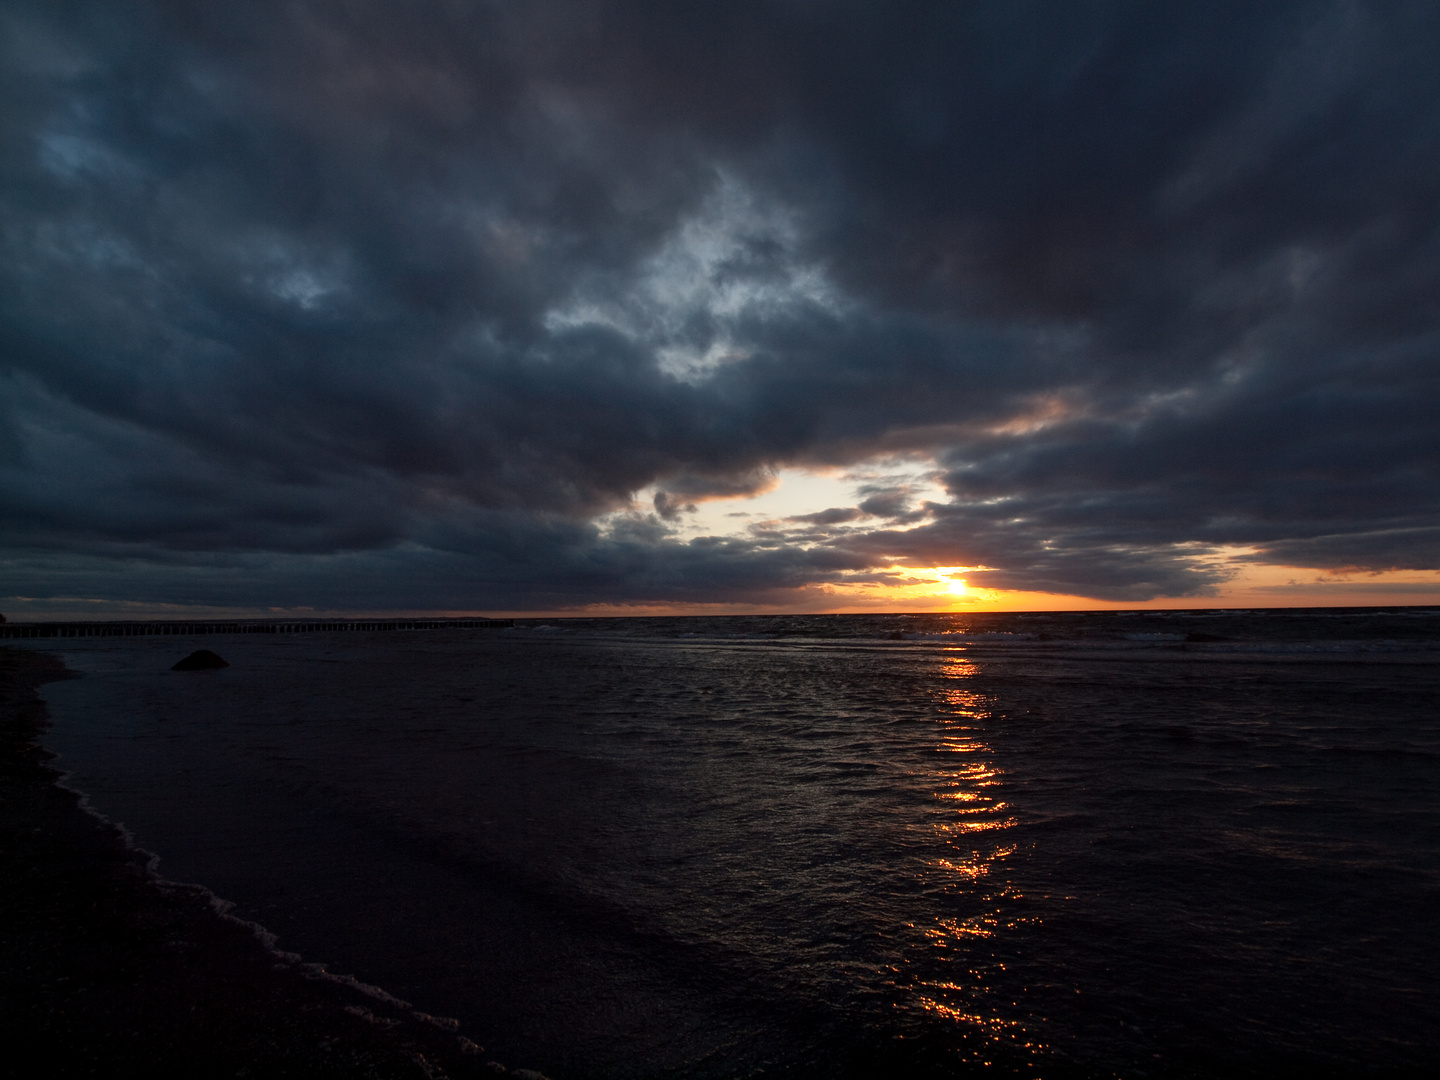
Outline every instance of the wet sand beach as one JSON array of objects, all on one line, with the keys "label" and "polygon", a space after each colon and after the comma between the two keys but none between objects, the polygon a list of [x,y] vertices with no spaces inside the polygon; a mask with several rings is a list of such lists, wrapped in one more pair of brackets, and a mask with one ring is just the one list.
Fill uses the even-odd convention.
[{"label": "wet sand beach", "polygon": [[146,855],[127,846],[121,832],[83,809],[78,795],[65,789],[39,742],[47,717],[35,687],[70,675],[57,657],[5,647],[0,650],[0,959],[0,1038],[6,1048],[0,1076],[121,1076],[152,1072],[204,1076],[408,1078],[490,1076],[506,1072],[448,1023],[413,1012],[404,1003],[319,971],[266,946],[252,926],[218,912],[214,898],[203,890],[165,882],[150,871]]}]

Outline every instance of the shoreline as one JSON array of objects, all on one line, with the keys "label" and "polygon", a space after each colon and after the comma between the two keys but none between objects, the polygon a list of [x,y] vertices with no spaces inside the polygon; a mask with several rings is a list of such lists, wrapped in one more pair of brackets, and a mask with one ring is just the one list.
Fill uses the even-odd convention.
[{"label": "shoreline", "polygon": [[[84,807],[82,795],[66,787],[40,740],[49,720],[37,689],[44,683],[74,676],[57,656],[26,649],[0,647],[0,838],[0,1037],[11,1050],[0,1076],[111,1076],[162,1068],[198,1076],[426,1078],[511,1075],[536,1079],[539,1074],[486,1061],[482,1048],[458,1033],[458,1023],[417,1012],[387,993],[275,949],[272,934],[226,913],[227,905],[202,887],[168,882],[151,870],[152,856],[130,844],[122,829]],[[19,1057],[37,1063],[21,1072]]]}]

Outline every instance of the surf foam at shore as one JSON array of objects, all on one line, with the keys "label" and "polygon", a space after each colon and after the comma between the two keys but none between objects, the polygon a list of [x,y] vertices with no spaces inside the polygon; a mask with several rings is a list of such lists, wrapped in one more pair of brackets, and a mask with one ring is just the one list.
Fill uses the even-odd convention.
[{"label": "surf foam at shore", "polygon": [[276,948],[274,936],[202,887],[168,881],[154,873],[156,857],[135,846],[126,830],[102,817],[62,781],[35,740],[45,727],[44,709],[33,691],[44,683],[71,675],[58,660],[43,653],[0,648],[0,816],[6,836],[0,870],[6,884],[1,905],[0,1029],[17,1076],[126,1075],[154,1071],[217,1075],[431,1078],[494,1075],[504,1071],[471,1040],[455,1033],[459,1023],[428,1016],[380,990]]}]

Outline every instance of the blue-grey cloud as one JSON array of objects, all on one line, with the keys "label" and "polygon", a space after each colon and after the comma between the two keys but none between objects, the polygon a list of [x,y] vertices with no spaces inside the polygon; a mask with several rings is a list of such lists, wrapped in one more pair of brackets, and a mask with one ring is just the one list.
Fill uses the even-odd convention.
[{"label": "blue-grey cloud", "polygon": [[[1432,419],[1440,385],[1440,12],[1420,2],[653,4],[626,0],[549,3],[8,3],[0,103],[0,543],[14,590],[214,603],[540,608],[597,601],[783,600],[787,590],[866,573],[888,557],[917,565],[985,565],[987,584],[1125,599],[1205,593],[1225,572],[1196,553],[1230,544],[1303,565],[1365,569],[1440,567],[1440,430]],[[684,541],[676,527],[696,500],[761,491],[783,466],[842,466],[888,454],[932,459],[949,498],[926,506],[901,487],[862,492],[858,505],[732,538]],[[653,513],[632,509],[636,492],[653,489]]]}]

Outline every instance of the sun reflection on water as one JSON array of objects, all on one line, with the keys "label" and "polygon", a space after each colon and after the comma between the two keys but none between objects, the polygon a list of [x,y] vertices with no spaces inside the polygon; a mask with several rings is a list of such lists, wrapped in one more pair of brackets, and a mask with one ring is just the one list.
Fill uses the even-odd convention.
[{"label": "sun reflection on water", "polygon": [[923,934],[925,956],[913,966],[912,1004],[927,1013],[959,1024],[985,1040],[1036,1053],[1044,1047],[1019,1018],[999,1014],[991,997],[989,974],[1004,967],[996,952],[996,937],[1026,921],[1016,912],[1016,902],[1024,898],[1008,880],[1003,868],[1019,847],[1008,835],[1018,822],[1004,792],[1005,777],[986,735],[991,718],[988,698],[971,684],[980,669],[975,662],[959,657],[947,659],[941,672],[947,683],[939,695],[943,711],[938,719],[937,763],[932,773],[934,805],[929,824],[941,850],[926,861],[927,884],[939,887],[943,910],[929,926],[915,928]]}]

